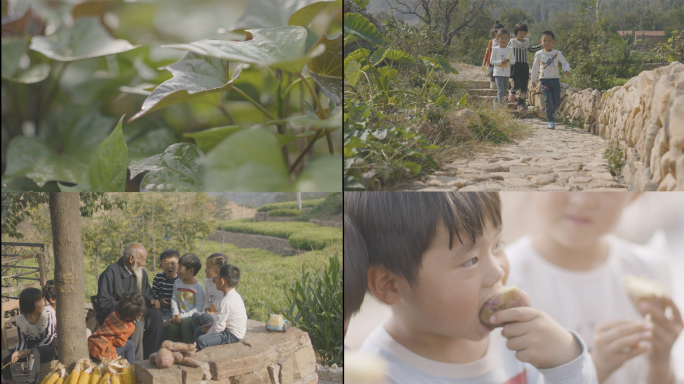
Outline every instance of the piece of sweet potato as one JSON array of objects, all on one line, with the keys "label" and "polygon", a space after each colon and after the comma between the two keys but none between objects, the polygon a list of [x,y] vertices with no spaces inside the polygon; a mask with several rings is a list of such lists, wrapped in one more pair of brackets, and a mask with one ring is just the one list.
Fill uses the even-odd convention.
[{"label": "piece of sweet potato", "polygon": [[150,354],[149,358],[150,362],[156,365],[156,359],[157,353],[153,353],[151,354]]},{"label": "piece of sweet potato", "polygon": [[157,354],[155,361],[156,365],[160,368],[166,368],[171,367],[174,363],[174,357],[171,351],[165,348],[160,348]]},{"label": "piece of sweet potato", "polygon": [[495,328],[496,327],[502,327],[503,324],[494,325],[489,323],[489,319],[491,315],[498,311],[511,308],[527,306],[531,305],[530,297],[524,291],[514,286],[506,287],[506,288],[486,301],[480,312],[480,318],[481,322],[489,327]]},{"label": "piece of sweet potato", "polygon": [[190,367],[200,367],[199,361],[197,358],[193,358],[185,356],[182,362],[182,364]]},{"label": "piece of sweet potato", "polygon": [[180,363],[183,361],[184,357],[184,356],[182,353],[178,352],[172,352],[173,357],[174,359],[174,363]]}]

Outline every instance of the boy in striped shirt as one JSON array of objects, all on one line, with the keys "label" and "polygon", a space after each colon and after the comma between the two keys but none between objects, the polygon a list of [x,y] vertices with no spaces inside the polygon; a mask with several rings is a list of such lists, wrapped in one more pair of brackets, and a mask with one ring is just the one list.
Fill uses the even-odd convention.
[{"label": "boy in striped shirt", "polygon": [[161,253],[160,258],[160,266],[163,271],[159,273],[154,277],[152,290],[153,290],[154,299],[160,301],[160,309],[163,315],[164,321],[164,328],[166,329],[169,321],[172,316],[171,303],[170,303],[173,293],[174,282],[178,279],[178,262],[180,257],[180,253],[173,249],[168,249]]},{"label": "boy in striped shirt", "polygon": [[509,102],[515,102],[515,95],[517,91],[520,91],[517,102],[518,105],[517,110],[520,112],[524,110],[524,104],[526,95],[528,90],[529,72],[529,65],[527,59],[527,52],[534,52],[538,51],[542,48],[541,44],[536,46],[530,46],[529,41],[526,37],[529,29],[525,23],[521,22],[516,24],[513,30],[515,38],[510,41],[509,45],[513,50],[516,61],[512,68],[511,76],[514,81],[514,85],[509,95]]}]

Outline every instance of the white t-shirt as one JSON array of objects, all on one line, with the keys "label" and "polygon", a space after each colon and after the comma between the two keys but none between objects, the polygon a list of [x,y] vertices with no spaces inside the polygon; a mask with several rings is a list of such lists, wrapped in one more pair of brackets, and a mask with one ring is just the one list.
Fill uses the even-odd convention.
[{"label": "white t-shirt", "polygon": [[532,82],[537,82],[538,79],[545,79],[558,78],[560,77],[560,73],[558,69],[558,64],[560,61],[563,72],[569,72],[571,67],[560,51],[552,49],[549,53],[544,48],[535,54],[535,58],[532,70]]},{"label": "white t-shirt", "polygon": [[209,308],[212,304],[217,308],[218,303],[223,297],[223,292],[217,289],[215,284],[213,282],[213,278],[205,278],[204,282],[205,282],[204,288],[205,292],[204,301],[204,309]]},{"label": "white t-shirt", "polygon": [[[508,47],[493,47],[491,55],[490,62],[494,67],[493,76],[503,76],[507,77],[510,76],[511,70],[511,66],[516,63],[516,58],[512,48],[507,46]],[[500,66],[502,61],[507,58],[510,60],[510,61],[504,69]]]},{"label": "white t-shirt", "polygon": [[235,336],[239,339],[243,338],[246,332],[247,315],[245,306],[241,296],[237,293],[235,289],[232,289],[222,298],[217,307],[218,311],[218,319],[206,334],[220,333],[227,329]]},{"label": "white t-shirt", "polygon": [[396,384],[540,384],[544,383],[563,384],[598,384],[595,368],[585,345],[578,336],[574,335],[582,347],[582,354],[573,361],[558,367],[546,369],[537,369],[530,364],[521,362],[515,356],[515,352],[508,349],[505,344],[506,340],[501,334],[502,327],[490,332],[488,349],[484,357],[476,361],[465,364],[453,364],[433,361],[412,352],[394,340],[381,324],[370,334],[361,347],[361,351],[381,356],[387,363],[387,377],[390,382]]},{"label": "white t-shirt", "polygon": [[[541,257],[533,247],[529,237],[522,238],[510,245],[506,250],[510,265],[510,274],[507,284],[517,286],[529,294],[533,307],[544,311],[565,328],[576,331],[586,343],[590,351],[593,346],[594,328],[597,324],[613,320],[622,319],[638,321],[642,319],[623,286],[622,277],[628,274],[647,277],[658,281],[671,290],[671,283],[664,256],[667,252],[666,246],[653,245],[645,247],[630,243],[615,236],[606,236],[609,246],[609,254],[605,263],[594,270],[582,272],[566,270],[551,263]],[[645,384],[648,365],[646,356],[642,355],[629,360],[606,380],[603,384]]]}]

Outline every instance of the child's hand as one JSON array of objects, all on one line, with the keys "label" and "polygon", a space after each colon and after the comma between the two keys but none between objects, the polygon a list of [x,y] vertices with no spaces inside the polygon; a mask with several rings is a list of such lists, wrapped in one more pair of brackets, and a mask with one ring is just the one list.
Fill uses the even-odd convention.
[{"label": "child's hand", "polygon": [[511,59],[507,58],[503,60],[502,63],[503,64],[507,64],[511,61],[509,60]]},{"label": "child's hand", "polygon": [[565,75],[568,76],[572,75],[571,74],[571,72],[569,71],[565,71]]},{"label": "child's hand", "polygon": [[170,307],[170,302],[168,298],[162,298],[160,301],[160,305],[163,307],[167,308]]},{"label": "child's hand", "polygon": [[598,324],[595,328],[594,337],[594,347],[591,353],[597,372],[599,382],[603,381],[628,360],[645,352],[649,351],[652,347],[650,342],[652,339],[652,325],[648,326],[640,322],[625,320],[616,320]]},{"label": "child's hand", "polygon": [[531,82],[530,85],[530,89],[534,89],[536,86],[536,82]]},{"label": "child's hand", "polygon": [[509,349],[517,351],[515,355],[518,360],[529,363],[540,369],[556,367],[571,362],[582,354],[581,346],[572,334],[557,323],[547,314],[539,310],[528,307],[519,307],[499,311],[494,314],[490,320],[491,324],[504,324],[502,334],[508,340],[506,345]]},{"label": "child's hand", "polygon": [[159,300],[152,300],[150,303],[152,307],[153,308],[157,309],[160,308],[160,304]]},{"label": "child's hand", "polygon": [[20,357],[20,352],[18,351],[14,351],[11,356],[11,363],[16,363]]},{"label": "child's hand", "polygon": [[652,340],[653,346],[653,350],[649,357],[650,363],[669,363],[671,349],[677,338],[684,328],[684,324],[681,314],[679,310],[670,297],[664,297],[663,304],[667,307],[672,308],[672,321],[665,316],[665,309],[655,305],[646,301],[642,301],[639,305],[638,310],[642,315],[651,314],[653,326],[653,336]]},{"label": "child's hand", "polygon": [[177,324],[181,324],[183,319],[182,320],[182,316],[180,314],[176,314],[178,315],[173,316],[171,320],[173,323]]}]

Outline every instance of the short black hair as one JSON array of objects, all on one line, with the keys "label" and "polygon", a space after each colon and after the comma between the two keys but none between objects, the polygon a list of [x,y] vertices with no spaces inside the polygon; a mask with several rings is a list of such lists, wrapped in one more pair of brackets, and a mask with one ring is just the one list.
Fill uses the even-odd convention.
[{"label": "short black hair", "polygon": [[54,299],[55,301],[56,299],[55,284],[54,280],[50,279],[52,280],[47,280],[46,284],[42,289],[43,297],[49,302]]},{"label": "short black hair", "polygon": [[502,35],[504,34],[508,34],[510,37],[510,33],[507,29],[503,28],[500,28],[502,29],[499,29],[497,33],[497,37]]},{"label": "short black hair", "polygon": [[366,243],[349,215],[344,213],[344,242],[343,246],[344,270],[344,322],[348,321],[352,316],[359,311],[364,299],[365,294],[368,288],[368,254],[366,248]]},{"label": "short black hair", "polygon": [[496,20],[495,23],[492,28],[497,30],[505,27],[504,26],[504,25],[499,22],[499,20]]},{"label": "short black hair", "polygon": [[222,253],[213,253],[207,257],[207,264],[211,259],[212,261],[212,265],[220,267],[224,265],[228,264],[228,259],[226,255]]},{"label": "short black hair", "polygon": [[219,272],[219,277],[225,280],[228,285],[233,288],[237,286],[240,280],[240,269],[236,266],[231,264],[227,264],[220,267]]},{"label": "short black hair", "polygon": [[175,258],[180,259],[180,254],[177,250],[173,249],[167,249],[160,254],[160,263],[163,263],[164,259],[169,258]]},{"label": "short black hair", "polygon": [[202,263],[198,256],[192,253],[187,253],[179,259],[179,266],[183,266],[187,269],[193,268],[193,274],[195,277],[201,269]]},{"label": "short black hair", "polygon": [[513,31],[515,36],[517,36],[518,32],[523,31],[528,32],[528,28],[526,24],[524,22],[520,22],[516,24]]},{"label": "short black hair", "polygon": [[555,40],[555,36],[552,31],[547,30],[547,31],[542,32],[541,36],[547,35],[551,37]]},{"label": "short black hair", "polygon": [[22,291],[19,296],[19,304],[21,312],[25,314],[32,314],[35,310],[35,303],[41,300],[44,296],[41,290],[37,288],[31,287],[33,288],[27,288]]},{"label": "short black hair", "polygon": [[450,244],[454,245],[454,237],[463,244],[462,236],[466,236],[473,244],[483,233],[488,220],[497,228],[501,225],[501,206],[498,192],[469,192],[465,193],[445,192],[419,192],[344,192],[345,212],[349,215],[366,242],[369,267],[380,266],[397,275],[406,278],[409,283],[415,282],[425,252],[433,240],[439,224],[443,223],[448,231]]},{"label": "short black hair", "polygon": [[116,307],[116,311],[124,322],[132,322],[138,318],[139,316],[144,317],[147,311],[143,296],[137,292],[126,292],[121,297]]}]

